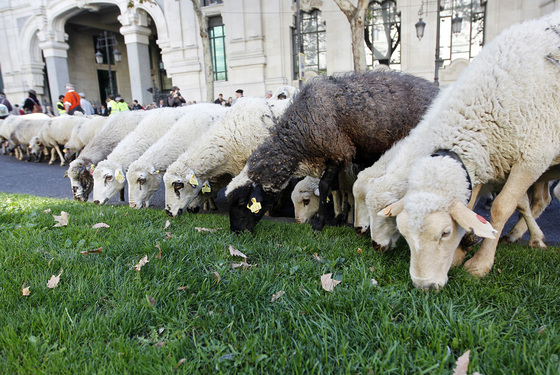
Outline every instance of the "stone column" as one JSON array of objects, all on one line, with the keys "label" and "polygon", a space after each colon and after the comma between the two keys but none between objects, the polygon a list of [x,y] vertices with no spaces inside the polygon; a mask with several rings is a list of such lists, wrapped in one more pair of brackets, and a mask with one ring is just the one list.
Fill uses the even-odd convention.
[{"label": "stone column", "polygon": [[149,36],[151,32],[147,26],[147,18],[145,12],[139,11],[136,13],[131,12],[119,16],[119,20],[123,25],[119,30],[124,37],[126,46],[130,77],[132,98],[130,98],[130,104],[134,100],[138,100],[140,104],[152,103],[152,96],[147,90],[152,86],[151,79],[151,73],[149,63]]},{"label": "stone column", "polygon": [[59,95],[64,95],[66,91],[64,85],[70,82],[67,59],[67,51],[69,47],[67,43],[51,41],[40,42],[40,48],[42,49],[46,64],[47,72],[49,80],[49,86],[54,107]]}]

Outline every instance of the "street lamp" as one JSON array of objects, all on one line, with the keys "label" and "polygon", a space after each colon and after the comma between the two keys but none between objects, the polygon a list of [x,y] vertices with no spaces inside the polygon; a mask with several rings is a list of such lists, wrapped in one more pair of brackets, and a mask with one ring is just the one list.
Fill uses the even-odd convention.
[{"label": "street lamp", "polygon": [[104,48],[106,53],[108,69],[108,74],[110,90],[110,94],[114,94],[113,84],[112,79],[111,62],[109,54],[109,47],[115,47],[113,53],[116,64],[122,60],[122,54],[116,47],[118,43],[113,33],[109,33],[105,31],[97,37],[97,41],[95,59],[98,64],[102,64],[104,59],[104,55],[99,51]]}]

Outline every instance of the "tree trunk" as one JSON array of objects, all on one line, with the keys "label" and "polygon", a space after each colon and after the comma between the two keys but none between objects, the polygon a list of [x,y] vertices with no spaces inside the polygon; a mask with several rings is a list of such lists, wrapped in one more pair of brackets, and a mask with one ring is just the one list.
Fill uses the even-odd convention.
[{"label": "tree trunk", "polygon": [[206,102],[211,103],[214,101],[214,90],[213,69],[212,65],[210,44],[208,32],[208,23],[206,18],[202,13],[200,6],[199,0],[191,0],[198,20],[200,31],[201,40],[203,48],[204,65],[205,75],[205,79],[207,90]]},{"label": "tree trunk", "polygon": [[350,24],[352,39],[353,65],[355,71],[364,71],[367,69],[364,44],[365,43],[364,32],[365,15],[369,0],[358,0],[357,6],[355,6],[348,0],[335,0],[335,1],[341,10],[346,16]]}]

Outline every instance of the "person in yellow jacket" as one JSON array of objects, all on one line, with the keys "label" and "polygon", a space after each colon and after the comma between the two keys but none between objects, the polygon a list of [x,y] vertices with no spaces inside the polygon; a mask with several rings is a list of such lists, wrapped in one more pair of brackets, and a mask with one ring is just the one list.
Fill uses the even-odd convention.
[{"label": "person in yellow jacket", "polygon": [[111,116],[117,113],[118,113],[117,102],[113,99],[115,99],[115,96],[112,94],[110,94],[107,99],[106,101],[107,103],[107,109],[109,113],[109,116]]},{"label": "person in yellow jacket", "polygon": [[59,97],[59,101],[56,103],[56,107],[58,111],[59,115],[67,114],[66,113],[65,107],[63,103],[64,95],[60,95]]},{"label": "person in yellow jacket", "polygon": [[129,111],[130,109],[128,105],[124,100],[123,98],[118,97],[116,98],[117,104],[117,108],[119,113],[120,112]]}]

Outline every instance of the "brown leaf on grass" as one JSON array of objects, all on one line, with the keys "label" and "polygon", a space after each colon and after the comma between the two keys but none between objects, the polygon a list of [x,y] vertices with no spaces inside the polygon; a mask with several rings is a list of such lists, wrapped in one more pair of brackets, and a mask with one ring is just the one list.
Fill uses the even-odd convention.
[{"label": "brown leaf on grass", "polygon": [[162,257],[162,251],[161,247],[159,243],[158,243],[154,246],[159,249],[159,251],[157,255],[156,254],[156,259],[161,259]]},{"label": "brown leaf on grass", "polygon": [[456,366],[453,375],[467,375],[468,368],[469,364],[469,360],[470,350],[468,350],[461,356],[460,356],[456,362]]},{"label": "brown leaf on grass", "polygon": [[358,248],[357,251],[358,254],[360,254],[364,251],[360,248]]},{"label": "brown leaf on grass", "polygon": [[219,283],[221,279],[221,278],[218,272],[213,272],[213,273],[216,278],[217,279],[216,284],[220,284]]},{"label": "brown leaf on grass", "polygon": [[67,226],[68,224],[68,213],[63,211],[61,211],[60,216],[54,215],[52,215],[55,220],[57,223],[52,227],[56,227]]},{"label": "brown leaf on grass", "polygon": [[47,285],[48,288],[52,289],[57,287],[60,280],[60,277],[62,273],[62,270],[61,270],[58,276],[52,275],[50,279],[48,280]]},{"label": "brown leaf on grass", "polygon": [[191,289],[190,288],[189,286],[180,286],[182,287],[178,287],[177,290],[178,291],[182,291],[187,289]]},{"label": "brown leaf on grass", "polygon": [[188,359],[185,358],[181,358],[183,359],[180,359],[176,367],[178,368],[180,366]]},{"label": "brown leaf on grass", "polygon": [[49,214],[51,211],[50,207],[49,209],[43,210],[44,213]]},{"label": "brown leaf on grass", "polygon": [[92,226],[92,229],[105,228],[107,228],[111,227],[107,224],[100,222],[102,223],[98,223]]},{"label": "brown leaf on grass", "polygon": [[148,257],[147,255],[141,259],[140,260],[135,266],[132,267],[137,271],[140,271],[143,266],[147,263],[149,262]]},{"label": "brown leaf on grass", "polygon": [[314,253],[313,256],[315,260],[320,262],[322,259],[317,253]]},{"label": "brown leaf on grass", "polygon": [[244,258],[246,261],[247,257],[247,256],[238,250],[236,249],[231,245],[229,245],[229,249],[230,255],[234,256],[238,256]]},{"label": "brown leaf on grass", "polygon": [[372,278],[371,281],[371,282],[373,286],[377,286],[378,285],[378,281]]},{"label": "brown leaf on grass", "polygon": [[171,233],[167,232],[165,232],[166,238],[168,239],[172,239],[172,237]]},{"label": "brown leaf on grass", "polygon": [[231,269],[244,268],[249,268],[255,266],[250,264],[249,264],[246,262],[241,262],[239,263],[232,263],[231,267],[233,268]]},{"label": "brown leaf on grass", "polygon": [[156,346],[161,348],[162,347],[166,344],[164,341],[158,341],[158,343],[156,343]]},{"label": "brown leaf on grass", "polygon": [[271,299],[271,302],[273,302],[279,299],[281,298],[279,297],[282,297],[285,293],[284,291],[280,291],[274,294],[273,295]]},{"label": "brown leaf on grass", "polygon": [[151,297],[152,296],[147,296],[147,299],[150,304],[151,308],[152,307],[154,306],[156,302],[155,298]]},{"label": "brown leaf on grass", "polygon": [[170,225],[171,224],[169,220],[167,220],[165,224],[164,230],[165,229],[167,229]]},{"label": "brown leaf on grass", "polygon": [[30,295],[30,286],[25,287],[25,282],[22,286],[22,296],[26,296]]},{"label": "brown leaf on grass", "polygon": [[98,247],[100,248],[85,251],[81,251],[80,254],[86,255],[87,254],[99,254],[103,252],[102,247]]},{"label": "brown leaf on grass", "polygon": [[332,292],[335,286],[342,282],[337,280],[333,279],[332,278],[332,273],[328,273],[321,276],[321,281],[323,289],[327,291]]},{"label": "brown leaf on grass", "polygon": [[216,233],[217,231],[217,229],[206,228],[200,227],[195,227],[195,229],[199,232],[205,232]]}]

